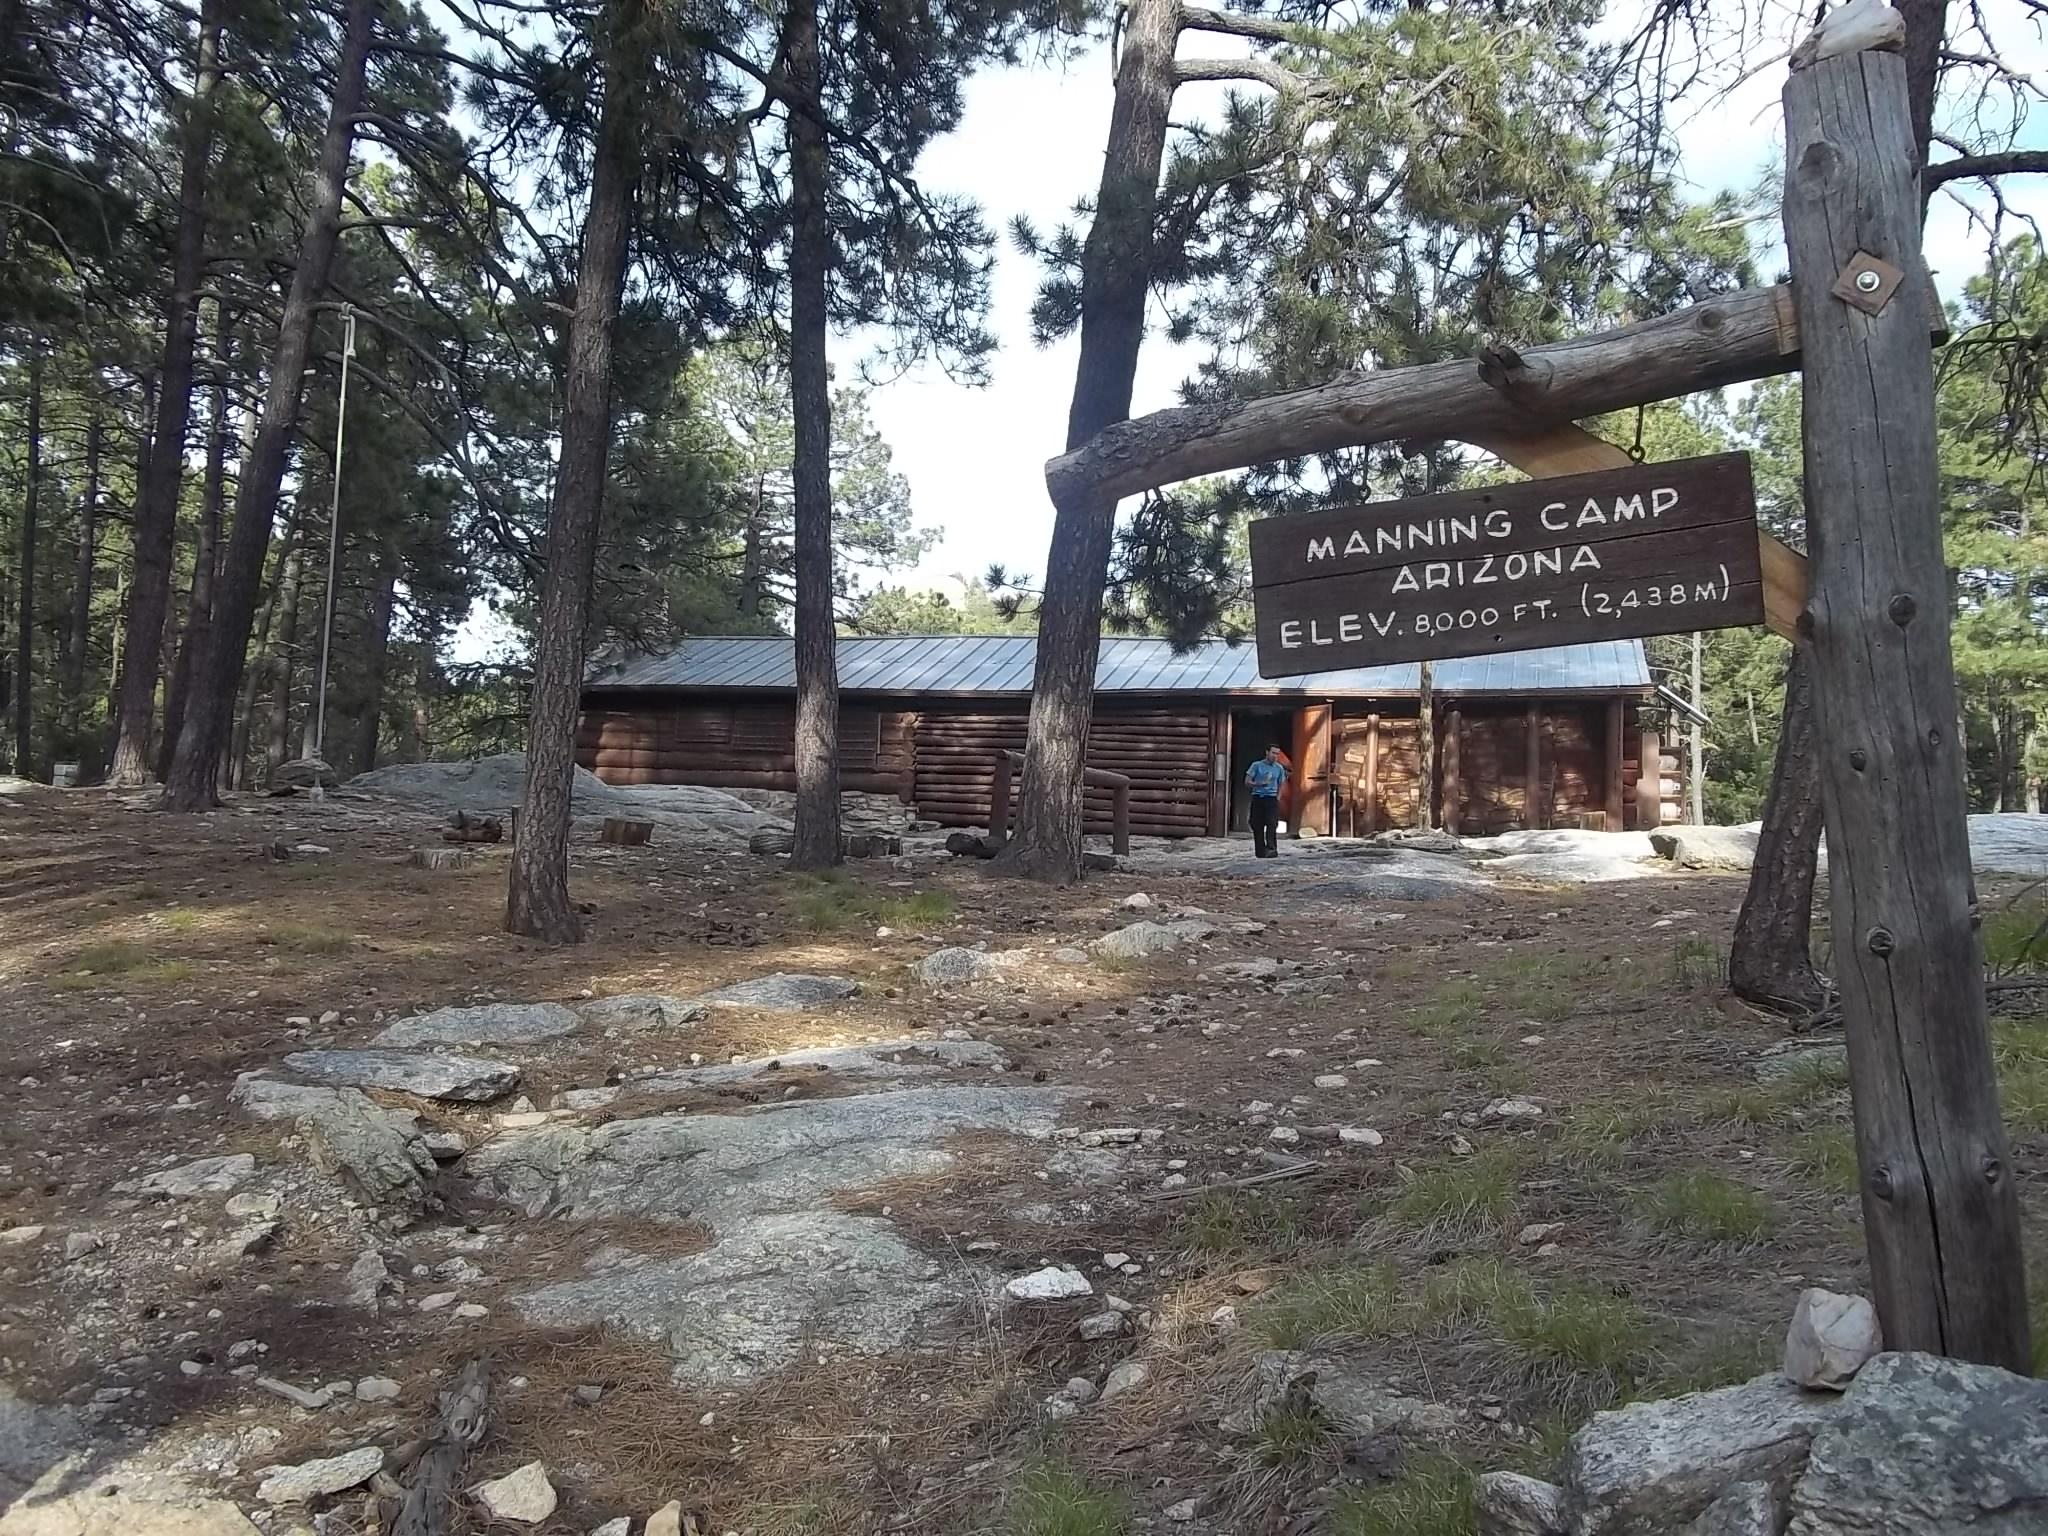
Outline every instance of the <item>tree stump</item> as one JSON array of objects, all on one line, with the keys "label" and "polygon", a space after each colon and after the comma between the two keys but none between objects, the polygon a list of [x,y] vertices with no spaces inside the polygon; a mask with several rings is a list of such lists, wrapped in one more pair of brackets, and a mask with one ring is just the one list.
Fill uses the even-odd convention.
[{"label": "tree stump", "polygon": [[604,818],[601,831],[601,842],[608,845],[625,846],[642,846],[649,842],[653,828],[652,822],[620,818]]},{"label": "tree stump", "polygon": [[867,831],[846,833],[841,838],[842,856],[850,858],[866,858],[892,856],[901,853],[901,837],[891,833]]},{"label": "tree stump", "polygon": [[474,862],[474,856],[462,847],[442,847],[438,848],[417,848],[412,851],[409,861],[410,866],[432,871],[441,871],[465,868]]}]

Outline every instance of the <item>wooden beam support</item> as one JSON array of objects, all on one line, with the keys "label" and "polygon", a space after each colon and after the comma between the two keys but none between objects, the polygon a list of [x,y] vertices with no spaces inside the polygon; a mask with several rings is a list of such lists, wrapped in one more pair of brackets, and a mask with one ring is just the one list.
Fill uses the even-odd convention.
[{"label": "wooden beam support", "polygon": [[[1628,467],[1633,462],[1624,449],[1569,421],[1548,427],[1497,433],[1466,434],[1464,439],[1535,478]],[[1761,528],[1758,535],[1767,627],[1785,639],[1795,639],[1797,620],[1806,603],[1809,588],[1806,558]]]},{"label": "wooden beam support", "polygon": [[1541,756],[1543,720],[1541,700],[1531,700],[1526,707],[1525,738],[1525,780],[1524,827],[1528,830],[1537,830],[1544,827],[1547,809],[1542,803]]},{"label": "wooden beam support", "polygon": [[1312,827],[1319,835],[1331,829],[1330,815],[1331,727],[1333,708],[1327,701],[1302,705],[1294,715],[1292,747],[1296,788],[1292,810],[1292,832],[1298,837],[1303,827]]},{"label": "wooden beam support", "polygon": [[1924,309],[1909,285],[1884,301],[1843,275],[1865,257],[1911,273],[1921,266],[1921,201],[1905,64],[1899,54],[1864,50],[1827,56],[1828,25],[1853,6],[1823,21],[1816,61],[1794,70],[1784,92],[1786,152],[1783,216],[1804,354],[1803,445],[1814,584],[1809,608],[1836,972],[1847,1038],[1863,1211],[1873,1289],[1887,1347],[1952,1355],[2028,1374],[2032,1367],[2017,1182],[1999,1109],[1967,826],[1941,523],[1932,358]]},{"label": "wooden beam support", "polygon": [[1379,805],[1378,779],[1380,744],[1380,715],[1375,712],[1367,716],[1367,752],[1364,777],[1364,806],[1365,818],[1361,834],[1369,836],[1378,831]]},{"label": "wooden beam support", "polygon": [[1626,823],[1626,804],[1623,780],[1626,707],[1624,699],[1618,696],[1608,699],[1604,734],[1605,764],[1604,774],[1606,829],[1611,832],[1624,831]]},{"label": "wooden beam support", "polygon": [[1010,817],[1015,754],[1007,750],[996,753],[992,782],[988,828],[990,845],[1000,848],[1007,840]]},{"label": "wooden beam support", "polygon": [[1265,461],[1407,438],[1471,440],[1473,434],[1526,432],[1532,423],[1559,423],[1797,369],[1798,340],[1788,288],[1774,287],[1738,292],[1643,322],[1518,351],[1500,346],[1472,359],[1346,375],[1326,385],[1260,398],[1176,407],[1113,425],[1046,465],[1046,483],[1056,506],[1099,498],[1104,504],[1151,488]]},{"label": "wooden beam support", "polygon": [[1443,828],[1454,836],[1460,831],[1462,784],[1462,711],[1455,704],[1447,711],[1443,757]]},{"label": "wooden beam support", "polygon": [[1419,731],[1418,736],[1418,790],[1417,827],[1426,831],[1434,825],[1433,810],[1435,783],[1435,750],[1433,696],[1433,663],[1425,661],[1420,664],[1418,696]]}]

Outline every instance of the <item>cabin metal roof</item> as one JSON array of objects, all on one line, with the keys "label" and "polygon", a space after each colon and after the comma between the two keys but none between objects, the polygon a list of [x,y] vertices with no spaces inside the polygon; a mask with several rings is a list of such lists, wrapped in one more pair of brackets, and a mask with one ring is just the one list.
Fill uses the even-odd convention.
[{"label": "cabin metal roof", "polygon": [[[1164,638],[1104,638],[1100,648],[1096,691],[1109,694],[1216,694],[1284,697],[1411,696],[1419,689],[1419,663],[1406,663],[1270,680],[1259,677],[1255,646],[1210,640],[1178,655]],[[839,638],[837,644],[839,683],[842,692],[900,695],[1028,695],[1032,688],[1036,636],[889,636]],[[1653,685],[1642,643],[1631,638],[1436,662],[1434,691],[1467,696],[1647,692]],[[586,682],[586,691],[793,691],[795,684],[794,640],[786,637],[698,637],[665,654],[641,656],[595,670]]]}]

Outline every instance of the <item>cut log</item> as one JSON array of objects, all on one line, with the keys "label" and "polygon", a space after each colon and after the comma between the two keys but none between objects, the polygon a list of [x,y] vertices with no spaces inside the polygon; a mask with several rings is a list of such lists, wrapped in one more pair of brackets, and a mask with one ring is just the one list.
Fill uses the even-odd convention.
[{"label": "cut log", "polygon": [[411,866],[431,871],[444,871],[466,868],[475,862],[475,856],[462,847],[442,847],[438,848],[417,848],[412,850],[409,861]]},{"label": "cut log", "polygon": [[601,842],[606,845],[627,846],[641,846],[648,843],[653,829],[652,822],[620,818],[604,818],[601,829]]},{"label": "cut log", "polygon": [[449,1513],[458,1507],[463,1462],[485,1436],[488,1423],[489,1363],[481,1357],[465,1367],[448,1390],[439,1397],[440,1416],[427,1446],[420,1456],[392,1527],[392,1536],[441,1536],[450,1529]]}]

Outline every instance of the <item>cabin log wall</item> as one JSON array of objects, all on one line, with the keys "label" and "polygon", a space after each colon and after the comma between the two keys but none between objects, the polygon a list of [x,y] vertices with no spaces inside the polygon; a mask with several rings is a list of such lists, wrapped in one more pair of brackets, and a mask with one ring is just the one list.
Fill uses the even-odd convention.
[{"label": "cabin log wall", "polygon": [[[1461,835],[1482,836],[1527,826],[1572,827],[1609,806],[1607,699],[1540,700],[1537,817],[1529,820],[1529,700],[1445,698],[1437,712],[1439,762],[1450,719],[1459,720],[1456,824]],[[577,763],[611,784],[696,784],[714,787],[795,790],[793,701],[756,697],[679,699],[656,692],[591,698],[578,723]],[[928,702],[918,711],[858,698],[841,702],[841,785],[848,790],[894,795],[940,825],[980,827],[986,823],[997,752],[1025,748],[1028,705],[1024,701]],[[1086,764],[1131,776],[1131,831],[1144,836],[1191,837],[1218,832],[1230,787],[1215,780],[1215,754],[1229,752],[1229,702],[1205,699],[1107,703],[1098,708],[1087,746]],[[1335,796],[1334,828],[1342,836],[1415,825],[1420,774],[1418,725],[1412,699],[1384,701],[1346,700],[1326,707],[1327,784]],[[1643,734],[1632,727],[1624,736],[1621,789],[1631,826],[1647,819],[1637,811]],[[1106,835],[1111,831],[1109,791],[1086,791],[1086,831]],[[1444,825],[1441,783],[1433,821]]]}]

